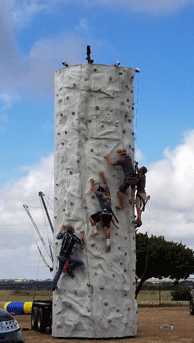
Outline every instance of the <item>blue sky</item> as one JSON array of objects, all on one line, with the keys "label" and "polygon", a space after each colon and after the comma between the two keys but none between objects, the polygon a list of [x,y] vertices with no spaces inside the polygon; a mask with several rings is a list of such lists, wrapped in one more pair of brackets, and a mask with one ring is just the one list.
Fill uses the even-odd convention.
[{"label": "blue sky", "polygon": [[[146,164],[150,171],[150,181],[154,171],[156,176],[162,169],[166,178],[167,171],[176,173],[179,156],[183,156],[182,151],[186,154],[178,168],[184,167],[193,171],[193,164],[187,168],[187,153],[191,151],[193,162],[194,120],[193,111],[194,105],[193,86],[194,65],[193,61],[194,51],[194,1],[190,0],[138,0],[123,0],[119,2],[112,0],[82,0],[76,1],[64,0],[1,0],[0,7],[0,39],[0,124],[1,158],[0,180],[2,211],[9,219],[9,206],[16,193],[23,201],[32,199],[35,193],[27,194],[18,187],[36,174],[37,169],[42,171],[46,163],[48,169],[44,177],[50,186],[50,170],[47,163],[51,159],[54,149],[54,72],[62,67],[63,59],[71,64],[86,63],[86,45],[91,45],[91,56],[96,64],[114,64],[118,59],[123,67],[140,68],[140,73],[134,76],[135,96],[134,124],[136,139],[136,147],[142,163]],[[150,230],[155,233],[159,201],[158,196],[160,181],[154,189],[148,180],[148,189],[153,193],[153,222]],[[188,233],[187,237],[179,235],[175,238],[189,244],[190,229],[186,226],[184,231]],[[3,230],[6,216],[0,215],[0,229]],[[170,218],[177,212],[172,203]],[[157,232],[163,233],[166,226],[164,222]],[[180,180],[179,178],[171,194],[175,194]],[[189,210],[188,206],[182,214],[182,219]],[[15,217],[21,218],[15,206]],[[169,237],[174,239],[172,227],[172,233]],[[190,190],[194,187],[191,180]],[[37,190],[41,186],[37,181]],[[184,195],[186,200],[190,193]],[[183,190],[187,189],[184,183]],[[5,193],[10,194],[10,199]],[[186,225],[186,221],[180,223]]]}]

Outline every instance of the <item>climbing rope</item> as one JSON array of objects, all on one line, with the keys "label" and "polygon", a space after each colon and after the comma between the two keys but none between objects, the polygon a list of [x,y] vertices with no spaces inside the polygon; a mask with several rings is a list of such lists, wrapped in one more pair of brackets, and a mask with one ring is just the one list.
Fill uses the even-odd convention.
[{"label": "climbing rope", "polygon": [[138,119],[139,103],[139,96],[140,80],[140,76],[139,74],[141,73],[138,73],[137,78],[138,76],[137,85],[137,90],[136,105],[135,121],[135,140],[137,144],[137,139],[138,135],[137,137],[138,129]]},{"label": "climbing rope", "polygon": [[[95,141],[97,141],[96,145],[97,151],[97,171],[99,175],[99,170],[100,172],[99,167],[99,138],[98,123],[97,109],[96,98],[96,90],[97,92],[96,88],[95,77],[94,78],[94,98],[95,112],[95,116],[96,132],[97,140]],[[100,181],[99,182],[100,184]]]}]

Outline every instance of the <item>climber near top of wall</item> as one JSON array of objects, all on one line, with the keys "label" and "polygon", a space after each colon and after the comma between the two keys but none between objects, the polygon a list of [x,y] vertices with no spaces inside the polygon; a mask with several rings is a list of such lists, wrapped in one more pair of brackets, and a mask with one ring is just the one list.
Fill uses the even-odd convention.
[{"label": "climber near top of wall", "polygon": [[[60,240],[61,239],[62,239],[62,243],[60,252],[58,257],[59,263],[59,267],[55,276],[53,280],[52,286],[52,290],[54,291],[58,288],[57,285],[59,279],[64,267],[67,262],[69,263],[66,269],[67,274],[73,278],[74,276],[73,270],[77,267],[78,267],[84,264],[83,261],[76,259],[71,258],[70,255],[72,254],[72,250],[75,243],[77,243],[83,245],[85,240],[84,235],[85,231],[83,230],[80,231],[81,235],[81,239],[76,236],[75,234],[75,230],[73,226],[68,226],[62,225],[61,229],[56,238]],[[67,230],[66,232],[63,230]]]},{"label": "climber near top of wall", "polygon": [[115,162],[113,162],[111,158],[107,155],[104,156],[107,160],[112,166],[116,166],[120,165],[122,167],[124,174],[125,177],[123,183],[121,184],[117,193],[119,200],[119,204],[120,205],[115,208],[119,210],[124,210],[125,205],[124,194],[125,194],[127,189],[131,186],[131,196],[135,197],[134,196],[135,188],[136,183],[137,185],[138,177],[133,166],[131,158],[127,153],[126,149],[122,148],[123,149],[118,149],[116,152],[120,154],[121,158]]},{"label": "climber near top of wall", "polygon": [[99,203],[102,210],[95,213],[89,217],[90,222],[91,224],[94,228],[93,232],[91,235],[92,237],[98,235],[96,224],[97,223],[101,221],[103,227],[105,232],[106,240],[106,249],[107,253],[111,248],[110,239],[110,224],[112,219],[111,200],[110,192],[108,186],[107,182],[105,178],[104,173],[102,170],[99,174],[102,179],[104,187],[99,186],[99,187],[96,192],[96,189],[95,191],[94,180],[90,178],[90,183],[92,192],[95,193],[96,197],[99,199]]}]

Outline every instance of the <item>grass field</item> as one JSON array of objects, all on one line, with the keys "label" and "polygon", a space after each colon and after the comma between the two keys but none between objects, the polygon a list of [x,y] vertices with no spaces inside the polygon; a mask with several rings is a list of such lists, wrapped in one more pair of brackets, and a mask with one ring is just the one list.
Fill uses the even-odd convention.
[{"label": "grass field", "polygon": [[0,290],[0,302],[4,302],[13,301],[13,302],[17,301],[21,301],[30,302],[34,300],[48,300],[52,299],[52,291],[50,290],[32,291],[34,290]]},{"label": "grass field", "polygon": [[137,301],[158,301],[163,302],[170,301],[172,300],[171,291],[161,291],[160,294],[158,290],[150,291],[152,290],[143,290],[138,294]]},{"label": "grass field", "polygon": [[[39,291],[29,290],[23,290],[19,289],[21,290],[0,290],[0,305],[1,309],[3,307],[5,302],[16,302],[20,301],[25,302],[31,302],[35,300],[51,300],[53,295],[51,290],[43,290]],[[173,305],[178,305],[177,301],[172,301],[171,291],[164,290],[159,292],[159,290],[141,290],[137,298],[137,302],[140,306],[146,304],[155,305],[160,304],[158,305],[166,304]],[[186,301],[185,304],[187,303]]]}]

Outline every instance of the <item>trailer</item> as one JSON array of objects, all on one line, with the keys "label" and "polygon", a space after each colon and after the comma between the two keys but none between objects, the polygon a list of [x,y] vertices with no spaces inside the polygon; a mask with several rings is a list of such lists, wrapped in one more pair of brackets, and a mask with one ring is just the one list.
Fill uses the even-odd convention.
[{"label": "trailer", "polygon": [[47,331],[48,329],[51,334],[52,324],[52,300],[44,300],[46,301],[39,300],[35,300],[37,301],[33,301],[31,315],[31,330],[36,330],[43,333]]}]

